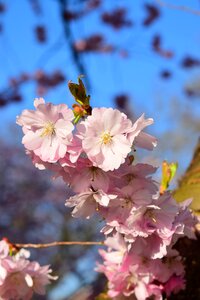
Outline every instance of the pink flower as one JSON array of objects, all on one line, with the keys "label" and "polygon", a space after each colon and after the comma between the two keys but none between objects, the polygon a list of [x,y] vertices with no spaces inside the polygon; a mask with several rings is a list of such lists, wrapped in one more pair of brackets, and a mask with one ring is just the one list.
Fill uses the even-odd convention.
[{"label": "pink flower", "polygon": [[31,158],[33,164],[37,169],[42,170],[48,169],[49,170],[56,172],[60,171],[61,167],[58,164],[47,162],[42,161],[40,157],[34,154],[34,152],[29,150],[26,150],[26,154]]},{"label": "pink flower", "polygon": [[174,227],[175,233],[176,233],[173,239],[173,243],[175,243],[178,238],[182,235],[186,236],[191,239],[196,239],[195,232],[194,233],[195,224],[197,223],[197,219],[196,217],[189,208],[190,203],[191,205],[192,199],[188,199],[178,204],[179,212],[176,217],[173,225]]},{"label": "pink flower", "polygon": [[4,269],[4,276],[0,278],[0,299],[4,300],[15,299],[20,299],[27,300],[31,299],[34,292],[40,294],[45,294],[45,286],[50,283],[50,279],[57,279],[49,275],[51,271],[48,266],[41,267],[38,263],[34,262],[30,262],[24,258],[16,259],[13,257],[9,257],[1,261],[0,265],[1,269],[1,275]]},{"label": "pink flower", "polygon": [[185,289],[185,282],[184,278],[183,278],[179,276],[175,276],[175,275],[171,277],[167,282],[164,287],[164,290],[167,296],[170,296],[172,292],[173,293],[175,294],[177,293],[181,290]]},{"label": "pink flower", "polygon": [[[135,294],[137,300],[145,300],[149,295],[147,292],[147,287],[149,283],[152,279],[152,276],[148,270],[140,270],[140,264],[141,260],[140,257],[133,255],[128,252],[128,248],[124,242],[121,235],[118,234],[106,240],[106,244],[115,248],[109,248],[108,251],[100,250],[100,253],[104,261],[103,265],[98,264],[97,271],[102,272],[105,274],[109,281],[108,284],[108,294],[111,298],[115,298],[116,296],[121,295],[129,296]],[[116,237],[116,242],[113,241]]]},{"label": "pink flower", "polygon": [[[108,209],[103,212],[103,216],[106,222],[106,225],[102,231],[106,234],[110,233],[114,229],[118,232],[124,234],[126,238],[132,238],[134,241],[134,238],[140,235],[144,236],[148,236],[148,232],[139,225],[137,221],[143,222],[144,218],[143,215],[147,209],[148,205],[150,205],[152,201],[152,197],[154,192],[154,185],[147,181],[141,180],[139,178],[135,178],[130,184],[122,188],[114,190],[114,194],[118,197],[113,201],[109,205]],[[149,235],[151,231],[152,233],[152,228],[150,228]]]},{"label": "pink flower", "polygon": [[127,158],[126,161],[123,165],[121,165],[119,169],[115,171],[114,175],[120,177],[125,177],[127,183],[136,178],[144,179],[145,178],[151,178],[150,175],[154,174],[157,170],[157,168],[149,164],[138,163],[135,165],[131,164],[129,160]]},{"label": "pink flower", "polygon": [[71,164],[75,164],[83,151],[82,146],[82,141],[75,135],[74,135],[70,145],[69,145],[67,150],[69,155],[69,159],[71,163]]},{"label": "pink flower", "polygon": [[[122,173],[120,177],[119,178],[118,185],[116,186],[119,186],[120,182],[123,183],[123,186],[132,185],[130,186],[134,185],[135,187],[138,186],[138,190],[140,186],[140,188],[149,189],[149,192],[150,190],[152,194],[157,194],[158,190],[158,183],[154,181],[151,177],[145,174],[145,167],[143,171],[143,166],[147,166],[149,165],[137,164],[136,166],[132,165],[127,168],[126,172]],[[141,171],[140,169],[141,166]],[[121,184],[120,187],[121,189]]]},{"label": "pink flower", "polygon": [[71,144],[72,138],[72,131],[74,127],[72,123],[73,118],[74,118],[72,110],[68,109],[67,105],[63,104],[58,105],[54,105],[50,103],[45,103],[44,99],[40,98],[41,99],[35,99],[34,104],[36,111],[30,110],[24,110],[21,115],[17,117],[17,124],[21,126],[25,135],[22,140],[22,144],[23,143],[26,149],[34,152],[42,161],[47,162],[56,162],[60,158],[64,157],[67,151],[67,147]]},{"label": "pink flower", "polygon": [[94,190],[102,190],[107,193],[109,186],[109,178],[108,173],[105,172],[99,168],[92,166],[90,161],[90,165],[85,165],[85,167],[80,168],[80,167],[74,170],[70,185],[75,193],[88,191],[91,186]]},{"label": "pink flower", "polygon": [[117,169],[125,160],[128,154],[131,150],[132,142],[127,138],[126,134],[131,130],[132,124],[125,114],[115,109],[109,108],[94,108],[92,111],[92,115],[88,117],[86,121],[79,124],[78,129],[80,136],[82,136],[82,146],[89,159],[93,162],[93,165],[98,167],[106,171]]},{"label": "pink flower", "polygon": [[[22,248],[16,255],[10,256],[6,245],[9,246],[5,241],[0,241],[0,248],[1,254],[4,253],[0,257],[0,299],[3,300],[27,300],[32,299],[33,293],[41,294],[41,295],[45,294],[45,289],[46,285],[50,283],[50,280],[54,280],[58,278],[50,275],[51,271],[47,265],[42,267],[36,262],[31,262],[27,259],[30,255],[30,252]],[[3,252],[1,251],[3,248]]]},{"label": "pink flower", "polygon": [[147,257],[153,259],[162,258],[167,255],[167,247],[170,243],[170,240],[168,239],[164,240],[160,238],[157,234],[154,233],[145,238],[143,237],[137,237],[133,243],[132,246],[132,248],[137,255],[142,255],[140,256]]},{"label": "pink flower", "polygon": [[4,240],[1,240],[0,243],[0,259],[2,259],[8,256],[9,254],[9,247],[8,243]]},{"label": "pink flower", "polygon": [[128,250],[128,247],[123,238],[119,233],[117,233],[111,237],[108,237],[105,241],[105,245],[109,247],[109,251],[107,251],[107,252],[101,249],[100,248],[99,252],[104,259],[105,260],[111,262],[109,263],[121,264],[124,258],[124,257]]},{"label": "pink flower", "polygon": [[50,280],[54,280],[58,278],[57,277],[50,274],[52,271],[47,264],[47,266],[40,266],[38,262],[30,262],[27,268],[27,272],[29,276],[29,280],[28,284],[32,291],[38,294],[43,295],[45,294],[45,289],[46,285],[50,283]]},{"label": "pink flower", "polygon": [[[123,295],[127,297],[134,294],[136,300],[145,300],[152,295],[155,300],[162,300],[162,294],[164,290],[169,296],[171,292],[175,292],[184,287],[183,284],[184,269],[181,258],[176,250],[168,249],[168,255],[162,258],[162,260],[158,258],[151,259],[149,255],[149,248],[144,246],[145,244],[137,245],[129,245],[124,242],[122,234],[114,234],[113,236],[106,239],[105,244],[109,247],[107,251],[101,249],[99,252],[103,259],[103,264],[98,264],[96,271],[105,273],[108,280],[108,295],[112,298]],[[151,240],[149,240],[146,244],[148,247]],[[146,241],[146,239],[139,239],[141,240]]]},{"label": "pink flower", "polygon": [[114,199],[117,197],[115,195],[109,194],[104,193],[101,189],[96,191],[91,189],[88,191],[75,196],[68,198],[65,205],[69,207],[75,207],[73,211],[72,212],[72,216],[75,217],[84,217],[88,219],[90,218],[92,214],[96,211],[98,211],[103,207],[107,207],[109,204],[110,200]]},{"label": "pink flower", "polygon": [[9,257],[1,261],[0,266],[1,264],[1,273],[2,275],[2,270],[4,270],[4,276],[1,276],[0,283],[0,298],[4,300],[13,299],[31,299],[32,293],[26,281],[27,276],[26,269],[27,266],[29,262],[28,261],[24,259],[16,260],[12,257]]},{"label": "pink flower", "polygon": [[156,200],[152,201],[152,203],[146,206],[142,206],[138,208],[133,208],[130,214],[125,223],[128,229],[135,235],[146,237],[151,234],[155,232],[163,239],[169,240],[174,234],[175,230],[173,226],[173,223],[178,212],[178,207],[173,198],[172,198],[170,193],[165,193]]},{"label": "pink flower", "polygon": [[142,114],[142,115],[133,125],[128,135],[128,137],[132,143],[134,143],[135,146],[149,150],[152,150],[157,144],[157,139],[154,137],[146,133],[142,132],[142,130],[146,127],[150,125],[154,122],[152,118],[145,119],[144,116],[144,114]]},{"label": "pink flower", "polygon": [[[158,189],[154,182],[151,178],[139,177],[138,177],[132,173],[128,173],[124,176],[122,172],[122,177],[121,181],[125,183],[130,179],[129,185],[121,186],[119,182],[120,189],[117,188],[113,189],[113,193],[116,194],[117,198],[111,202],[108,208],[103,212],[103,216],[106,222],[106,226],[104,227],[103,232],[107,234],[111,232],[114,228],[118,232],[125,235],[125,239],[132,240],[134,241],[136,236],[147,236],[156,230],[156,225],[152,218],[152,209],[157,208],[160,213],[160,208],[153,204],[154,199],[153,198]],[[127,176],[127,178],[123,178]],[[117,186],[117,179],[116,184]],[[172,221],[171,224],[172,227]]]},{"label": "pink flower", "polygon": [[163,300],[162,294],[163,290],[163,285],[159,284],[161,285],[157,285],[152,283],[153,284],[149,284],[147,288],[149,296],[152,296],[153,294],[153,300]]}]

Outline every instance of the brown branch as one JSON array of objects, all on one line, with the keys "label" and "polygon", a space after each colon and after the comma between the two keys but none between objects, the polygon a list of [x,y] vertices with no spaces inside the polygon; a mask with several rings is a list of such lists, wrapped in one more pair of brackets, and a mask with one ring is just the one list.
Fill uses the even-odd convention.
[{"label": "brown branch", "polygon": [[167,3],[162,0],[156,0],[156,2],[160,5],[164,7],[166,7],[170,9],[182,11],[190,13],[195,15],[200,16],[200,12],[199,10],[195,10],[189,7],[185,6],[180,6],[169,3]]},{"label": "brown branch", "polygon": [[87,245],[85,246],[92,245],[98,245],[103,246],[104,244],[104,242],[97,242],[85,241],[87,242],[81,241],[64,241],[58,242],[57,241],[53,242],[44,244],[31,244],[33,243],[25,244],[17,243],[13,244],[15,247],[20,248],[44,248],[56,246],[76,245]]}]

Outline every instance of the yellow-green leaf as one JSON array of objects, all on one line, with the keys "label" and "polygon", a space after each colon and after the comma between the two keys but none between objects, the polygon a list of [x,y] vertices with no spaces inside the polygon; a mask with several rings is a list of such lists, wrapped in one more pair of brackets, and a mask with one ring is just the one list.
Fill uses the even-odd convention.
[{"label": "yellow-green leaf", "polygon": [[178,164],[173,162],[171,163],[166,162],[168,161],[163,161],[162,168],[162,177],[160,189],[160,193],[162,194],[168,188],[171,181],[174,177],[176,173],[178,166]]},{"label": "yellow-green leaf", "polygon": [[182,177],[179,182],[178,188],[173,192],[174,198],[175,198],[177,202],[181,202],[189,198],[193,198],[193,200],[191,204],[191,208],[193,209],[195,213],[199,214],[200,212],[200,140],[196,148],[191,162],[185,173]]}]

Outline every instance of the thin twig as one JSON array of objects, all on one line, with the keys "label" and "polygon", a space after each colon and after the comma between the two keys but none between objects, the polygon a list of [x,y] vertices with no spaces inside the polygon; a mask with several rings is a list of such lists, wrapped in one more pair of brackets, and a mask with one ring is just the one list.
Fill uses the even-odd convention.
[{"label": "thin twig", "polygon": [[182,11],[190,13],[196,15],[200,16],[200,12],[199,10],[195,10],[187,6],[180,6],[169,3],[167,3],[161,0],[156,0],[156,2],[160,5],[164,7],[166,7],[170,9]]},{"label": "thin twig", "polygon": [[31,243],[27,244],[15,243],[14,246],[16,246],[18,248],[44,248],[56,246],[76,245],[87,245],[85,246],[92,245],[98,245],[103,246],[104,244],[104,242],[99,242],[85,241],[87,242],[81,241],[62,241],[60,242],[56,241],[54,242],[42,244],[33,244]]},{"label": "thin twig", "polygon": [[68,6],[68,0],[59,0],[60,7],[60,11],[63,24],[64,28],[64,33],[69,45],[71,52],[73,58],[78,70],[80,76],[81,73],[82,74],[85,76],[86,87],[87,86],[89,90],[89,86],[90,88],[89,82],[90,84],[88,77],[86,69],[82,60],[81,59],[81,54],[77,52],[74,48],[74,42],[73,33],[70,26],[70,22],[67,20],[65,20],[64,15],[65,10]]}]

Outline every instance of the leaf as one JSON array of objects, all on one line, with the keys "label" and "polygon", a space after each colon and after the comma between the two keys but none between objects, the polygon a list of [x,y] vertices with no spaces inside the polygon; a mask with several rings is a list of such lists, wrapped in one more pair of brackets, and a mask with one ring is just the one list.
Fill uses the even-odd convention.
[{"label": "leaf", "polygon": [[173,195],[177,202],[181,202],[189,198],[193,198],[193,200],[191,204],[191,208],[193,209],[195,213],[199,214],[200,212],[200,139],[199,141],[196,148],[191,162],[185,173],[181,179],[180,179],[178,188],[173,192]]},{"label": "leaf", "polygon": [[167,187],[168,188],[171,181],[174,177],[175,176],[178,165],[177,163],[168,163],[167,161],[163,161],[162,168],[162,177],[160,189],[160,193],[163,194],[166,189],[167,191]]},{"label": "leaf", "polygon": [[80,75],[78,78],[78,84],[70,82],[68,84],[69,89],[75,100],[78,104],[73,104],[73,111],[75,118],[73,122],[76,124],[78,123],[80,119],[87,115],[91,115],[92,107],[91,109],[90,102],[90,95],[87,96],[85,87],[82,80]]},{"label": "leaf", "polygon": [[71,93],[75,99],[76,102],[80,104],[85,106],[89,106],[89,102],[90,98],[89,94],[87,97],[86,92],[86,90],[82,80],[81,81],[80,75],[78,79],[78,84],[70,82],[68,84],[69,89]]}]

